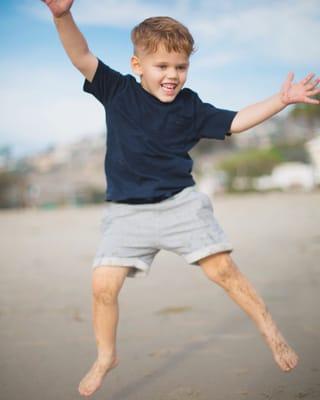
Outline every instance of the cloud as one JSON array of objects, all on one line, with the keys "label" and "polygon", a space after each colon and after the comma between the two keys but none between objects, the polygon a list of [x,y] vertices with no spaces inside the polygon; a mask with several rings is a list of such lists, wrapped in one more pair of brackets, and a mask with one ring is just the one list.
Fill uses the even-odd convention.
[{"label": "cloud", "polygon": [[[123,0],[119,2],[118,0],[76,0],[72,8],[72,11],[77,21],[81,24],[100,26],[122,27],[127,28],[145,18],[155,15],[161,15],[165,8],[157,2],[136,0]],[[50,12],[44,4],[42,7],[37,4],[28,4],[28,8],[24,9],[39,18],[46,20],[51,19]]]},{"label": "cloud", "polygon": [[319,8],[318,1],[303,2],[299,1],[292,1],[288,2],[279,2],[270,6],[269,2],[257,3],[251,6],[236,10],[232,13],[220,13],[212,18],[207,16],[214,15],[212,3],[206,3],[206,13],[190,21],[191,28],[198,35],[202,47],[213,48],[224,45],[226,56],[228,51],[232,53],[236,49],[238,56],[241,51],[244,59],[250,53],[256,57],[261,57],[272,61],[293,63],[304,66],[318,62],[320,51],[316,38],[320,37]]},{"label": "cloud", "polygon": [[216,51],[212,53],[207,52],[204,56],[198,57],[196,56],[192,64],[192,69],[213,69],[222,67],[222,66],[236,62],[238,59],[242,58],[242,54],[238,52]]},{"label": "cloud", "polygon": [[[0,81],[1,93],[0,105],[2,113],[0,124],[1,144],[13,144],[20,154],[28,150],[43,147],[49,143],[69,143],[80,136],[93,135],[105,131],[104,112],[103,108],[98,106],[94,98],[85,94],[81,95],[81,91],[83,80],[80,74],[70,68],[46,67],[35,67],[29,68],[25,65],[15,67],[11,65],[19,65],[12,62],[2,63],[0,68],[2,72]],[[10,64],[10,69],[6,67]]]},{"label": "cloud", "polygon": [[[218,3],[206,0],[193,1],[189,0],[166,1],[126,0],[78,0],[74,2],[73,11],[76,20],[79,24],[101,26],[120,27],[129,29],[145,18],[156,15],[170,15],[180,20],[188,26],[198,42],[204,58],[208,59],[213,50],[223,46],[224,55],[220,60],[218,65],[223,65],[221,59],[227,64],[234,61],[233,52],[237,52],[237,58],[245,59],[250,54],[277,62],[288,62],[303,66],[307,66],[313,60],[319,60],[320,50],[317,39],[320,35],[320,10],[318,0],[311,0],[304,2],[297,0],[277,2],[273,1],[245,1],[240,4],[235,0]],[[50,12],[38,3],[28,1],[28,11],[39,18],[50,19]]]}]

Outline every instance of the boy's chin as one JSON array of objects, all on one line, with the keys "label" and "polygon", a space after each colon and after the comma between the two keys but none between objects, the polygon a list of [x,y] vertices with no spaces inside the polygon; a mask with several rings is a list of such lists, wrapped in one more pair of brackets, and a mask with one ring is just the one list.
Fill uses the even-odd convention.
[{"label": "boy's chin", "polygon": [[159,94],[155,96],[155,97],[162,102],[169,103],[175,100],[176,96],[177,96],[178,92],[172,95]]},{"label": "boy's chin", "polygon": [[161,97],[162,98],[157,97],[159,101],[160,100],[161,102],[168,103],[173,102],[176,96],[173,97],[173,96],[169,98],[165,98]]}]

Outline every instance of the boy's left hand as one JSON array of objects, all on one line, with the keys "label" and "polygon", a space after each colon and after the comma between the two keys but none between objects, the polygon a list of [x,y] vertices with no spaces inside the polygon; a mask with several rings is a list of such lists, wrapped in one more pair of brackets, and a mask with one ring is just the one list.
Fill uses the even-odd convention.
[{"label": "boy's left hand", "polygon": [[318,78],[313,81],[312,80],[315,74],[310,72],[304,79],[297,83],[293,83],[294,76],[293,72],[289,72],[286,80],[282,86],[280,93],[281,101],[286,105],[297,103],[320,104],[320,101],[309,97],[320,93],[320,88],[317,89],[320,79]]}]

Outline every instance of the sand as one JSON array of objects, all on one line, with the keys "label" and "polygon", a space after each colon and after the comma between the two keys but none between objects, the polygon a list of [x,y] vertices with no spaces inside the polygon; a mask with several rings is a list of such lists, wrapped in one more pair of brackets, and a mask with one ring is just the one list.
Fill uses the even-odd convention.
[{"label": "sand", "polygon": [[[320,320],[319,316],[320,296],[320,192],[217,197],[213,201],[215,213],[235,247],[232,257],[261,294],[284,336],[300,356],[300,365],[290,374],[282,372],[273,361],[271,354],[253,323],[241,309],[229,299],[223,290],[206,278],[199,267],[189,266],[180,256],[162,250],[155,259],[149,277],[126,280],[119,297],[120,311],[118,342],[119,367],[111,371],[100,390],[94,395],[94,399],[127,400],[207,400],[320,399]],[[0,315],[1,327],[0,398],[4,400],[30,399],[35,400],[81,399],[77,389],[79,381],[92,365],[96,355],[91,312],[91,263],[99,237],[99,226],[103,205],[53,210],[0,211],[1,246]]]}]

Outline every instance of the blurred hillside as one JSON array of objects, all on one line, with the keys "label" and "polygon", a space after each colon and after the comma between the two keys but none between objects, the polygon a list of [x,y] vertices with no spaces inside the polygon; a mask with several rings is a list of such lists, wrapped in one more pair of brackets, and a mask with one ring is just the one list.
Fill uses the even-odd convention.
[{"label": "blurred hillside", "polygon": [[61,205],[72,204],[78,205],[95,202],[102,202],[104,198],[104,170],[105,138],[103,134],[93,138],[84,138],[72,144],[61,146],[53,146],[42,152],[18,160],[14,160],[7,156],[2,162],[2,167],[0,171],[0,207],[45,207],[49,208]]},{"label": "blurred hillside", "polygon": [[[285,190],[289,189],[298,190],[304,190],[317,189],[320,184],[320,106],[299,104],[293,107],[290,113],[284,117],[276,116],[245,132],[233,136],[222,143],[218,141],[203,140],[194,150],[195,157],[199,162],[195,164],[194,170],[200,177],[202,181],[200,185],[201,189],[209,194],[231,192],[238,192],[264,190]],[[279,174],[283,175],[279,183]],[[264,180],[262,185],[260,178]],[[268,177],[268,184],[265,183]]]},{"label": "blurred hillside", "polygon": [[[202,186],[204,191],[217,192],[253,190],[252,179],[272,173],[273,169],[283,163],[297,162],[317,168],[318,151],[309,146],[320,134],[320,107],[311,105],[299,105],[294,107],[286,117],[277,116],[243,133],[235,134],[223,141],[203,139],[192,150],[190,154],[194,161],[193,175],[197,183],[208,182]],[[72,144],[61,146],[53,146],[42,152],[17,160],[12,158],[10,148],[0,148],[0,208],[25,207],[52,207],[69,204],[77,205],[103,202],[105,197],[104,159],[105,153],[105,134],[90,138],[84,138]]]}]

